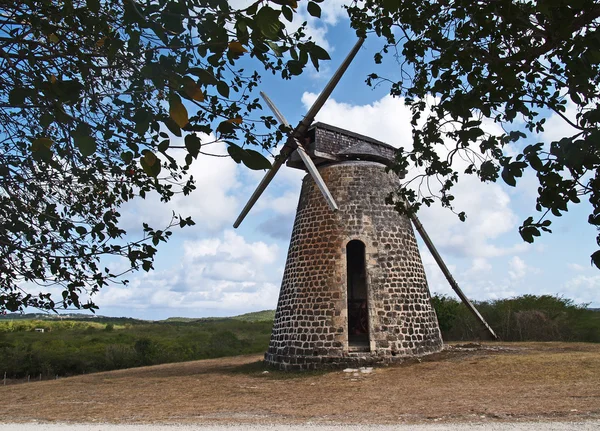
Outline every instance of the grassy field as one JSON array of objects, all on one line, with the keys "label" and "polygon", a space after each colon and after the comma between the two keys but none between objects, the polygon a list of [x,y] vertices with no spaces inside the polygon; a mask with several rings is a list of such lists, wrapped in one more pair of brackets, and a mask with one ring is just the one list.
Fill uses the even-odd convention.
[{"label": "grassy field", "polygon": [[[271,309],[228,318],[209,318],[195,319],[176,317],[157,322],[123,318],[91,317],[72,315],[64,319],[51,315],[12,315],[0,317],[0,377],[5,371],[9,379],[48,378],[150,365],[264,352],[267,348],[275,312]],[[562,297],[524,295],[520,297],[493,301],[478,302],[477,307],[503,341],[543,341],[600,342],[600,313]],[[433,300],[444,341],[486,339],[486,335],[463,304],[455,299],[444,296],[434,296]]]},{"label": "grassy field", "polygon": [[[258,312],[231,318],[182,320],[178,319],[156,322],[151,322],[132,319],[90,318],[75,320],[0,320],[0,375],[6,372],[9,379],[22,379],[28,376],[48,378],[148,365],[263,352],[267,347],[273,318],[270,313]],[[43,333],[34,330],[44,329]]]},{"label": "grassy field", "polygon": [[22,422],[43,421],[102,423],[308,423],[346,423],[361,424],[511,421],[578,420],[600,419],[600,344],[578,343],[493,343],[474,349],[456,348],[402,364],[374,369],[371,373],[334,371],[317,373],[299,373],[265,372],[259,355],[231,357],[106,372],[49,381],[25,383],[1,387],[0,421]]}]

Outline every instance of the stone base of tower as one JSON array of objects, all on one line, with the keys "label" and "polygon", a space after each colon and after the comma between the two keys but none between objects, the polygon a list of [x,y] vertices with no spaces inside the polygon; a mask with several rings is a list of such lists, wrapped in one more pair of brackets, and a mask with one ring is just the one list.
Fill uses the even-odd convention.
[{"label": "stone base of tower", "polygon": [[443,349],[443,344],[440,339],[439,342],[432,342],[427,346],[420,347],[414,352],[407,352],[403,355],[393,352],[388,351],[376,352],[347,352],[337,356],[328,355],[319,356],[280,355],[269,352],[265,353],[265,363],[275,368],[286,371],[293,371],[327,369],[344,368],[348,367],[353,368],[401,363],[411,358],[419,357],[439,352]]}]

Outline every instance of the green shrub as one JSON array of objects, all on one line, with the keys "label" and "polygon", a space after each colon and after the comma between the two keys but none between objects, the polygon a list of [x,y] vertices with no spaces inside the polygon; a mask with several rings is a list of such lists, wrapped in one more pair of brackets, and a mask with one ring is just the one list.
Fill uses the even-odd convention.
[{"label": "green shrub", "polygon": [[[262,321],[253,323],[230,319],[207,319],[187,321],[152,322],[135,321],[131,319],[117,319],[99,318],[92,321],[50,321],[28,320],[0,321],[0,372],[6,371],[10,377],[24,377],[41,373],[45,376],[66,375],[172,362],[185,361],[248,353],[264,352],[267,348],[272,322]],[[32,332],[35,327],[49,328],[50,332],[40,333]]]},{"label": "green shrub", "polygon": [[[484,318],[502,340],[507,341],[571,341],[600,342],[600,313],[589,309],[584,305],[577,305],[571,300],[558,296],[544,295],[540,296],[530,295],[523,295],[515,298],[475,302],[475,305]],[[437,314],[443,338],[448,341],[455,340],[460,341],[487,338],[487,334],[465,306],[457,300],[443,295],[434,295],[431,300]]]}]

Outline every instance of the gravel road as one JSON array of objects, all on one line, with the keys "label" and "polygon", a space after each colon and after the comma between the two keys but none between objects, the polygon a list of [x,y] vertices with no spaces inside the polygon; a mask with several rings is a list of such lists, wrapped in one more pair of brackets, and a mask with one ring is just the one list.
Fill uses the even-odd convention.
[{"label": "gravel road", "polygon": [[448,423],[444,424],[394,425],[313,425],[309,424],[297,425],[253,425],[249,424],[225,425],[149,425],[81,424],[56,424],[26,423],[14,424],[8,423],[0,424],[0,431],[87,431],[223,431],[350,431],[469,431],[511,431],[515,430],[524,431],[590,431],[600,429],[600,421],[585,421],[581,422],[533,422],[511,423],[484,423],[456,424]]}]

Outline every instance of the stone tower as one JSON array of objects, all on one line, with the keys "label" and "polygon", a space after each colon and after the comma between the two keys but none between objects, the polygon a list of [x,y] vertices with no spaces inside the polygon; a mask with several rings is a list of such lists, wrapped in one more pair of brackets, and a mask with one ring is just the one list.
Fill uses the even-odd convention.
[{"label": "stone tower", "polygon": [[[442,341],[436,315],[430,301],[430,294],[412,226],[408,218],[400,215],[389,205],[385,205],[385,196],[397,186],[398,177],[385,172],[385,167],[394,157],[394,148],[376,140],[321,123],[314,123],[307,133],[305,147],[339,206],[339,211],[332,212],[309,174],[304,178],[292,234],[269,347],[265,357],[266,362],[281,369],[311,369],[340,366],[353,366],[392,362],[408,357],[430,354],[442,350]],[[304,165],[296,153],[288,161],[289,166],[303,169]]]}]

